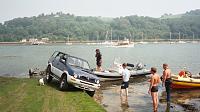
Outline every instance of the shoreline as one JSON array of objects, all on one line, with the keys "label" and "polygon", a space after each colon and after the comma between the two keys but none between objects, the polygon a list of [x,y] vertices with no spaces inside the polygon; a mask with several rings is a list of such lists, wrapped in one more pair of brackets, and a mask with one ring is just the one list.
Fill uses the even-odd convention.
[{"label": "shoreline", "polygon": [[[200,101],[200,93],[199,95],[200,90],[196,89],[195,90],[191,92],[192,91],[182,90],[175,90],[175,91],[173,90],[171,95],[172,99],[170,107],[169,104],[168,106],[165,100],[165,96],[166,96],[165,92],[162,91],[162,94],[160,95],[159,102],[160,102],[159,105],[163,108],[167,109],[168,107],[171,110],[177,110],[178,108],[178,111],[196,111],[200,110],[200,108],[196,106],[199,105],[200,105],[199,103],[198,105],[198,101]],[[42,75],[35,75],[31,78],[30,78],[27,73],[27,77],[12,77],[0,76],[0,80],[1,78],[9,80],[15,78],[13,79],[20,80],[36,80],[37,83],[37,79],[38,79],[44,76],[44,74]],[[100,99],[94,97],[94,102],[98,103],[100,105],[105,109],[106,109],[105,105],[101,103],[98,101]],[[97,97],[99,93],[96,93]],[[49,85],[47,84],[46,84],[47,86]],[[106,86],[108,85],[103,85]]]},{"label": "shoreline", "polygon": [[[97,41],[93,40],[94,41],[68,41],[70,42],[64,41],[51,41],[39,44],[40,45],[57,44],[61,43],[66,44],[70,43],[70,45],[73,44],[104,44],[105,40],[101,40]],[[155,40],[141,41],[142,40],[132,41],[132,42],[136,44],[142,44],[153,43],[157,44],[155,43],[167,43],[172,44],[179,43],[179,40],[175,39],[176,40],[168,41],[169,40],[154,41]],[[0,45],[35,45],[31,43],[33,42],[0,42]],[[200,43],[200,39],[196,40],[192,41],[194,40],[185,40],[185,42],[188,43]],[[118,40],[114,40],[111,42],[115,43],[119,41]],[[183,41],[184,41],[184,40],[180,40]]]}]

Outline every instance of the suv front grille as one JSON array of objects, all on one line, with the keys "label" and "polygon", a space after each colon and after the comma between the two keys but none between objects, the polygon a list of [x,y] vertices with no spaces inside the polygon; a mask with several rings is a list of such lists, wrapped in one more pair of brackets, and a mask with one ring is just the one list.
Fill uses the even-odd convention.
[{"label": "suv front grille", "polygon": [[88,77],[82,76],[81,75],[78,79],[89,82],[94,83],[96,83],[95,80],[96,79],[92,79]]}]

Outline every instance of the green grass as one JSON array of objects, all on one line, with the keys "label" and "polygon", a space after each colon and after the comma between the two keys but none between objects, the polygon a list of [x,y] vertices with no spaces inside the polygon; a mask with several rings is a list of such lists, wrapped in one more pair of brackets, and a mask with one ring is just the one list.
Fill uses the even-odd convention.
[{"label": "green grass", "polygon": [[65,91],[63,92],[58,90],[58,85],[56,81],[44,86],[38,86],[38,80],[34,79],[30,79],[10,78],[0,77],[0,112],[105,112],[105,110],[99,105],[89,96],[84,92],[76,90]]}]

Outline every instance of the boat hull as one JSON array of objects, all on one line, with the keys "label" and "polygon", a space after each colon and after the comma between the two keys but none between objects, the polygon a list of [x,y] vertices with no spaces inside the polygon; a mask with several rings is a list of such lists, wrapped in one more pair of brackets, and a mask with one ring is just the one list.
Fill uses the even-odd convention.
[{"label": "boat hull", "polygon": [[196,88],[200,88],[200,82],[184,81],[174,80],[172,80],[171,88],[176,89],[186,89],[189,88],[187,89]]},{"label": "boat hull", "polygon": [[[106,80],[118,80],[122,79],[122,75],[119,73],[115,71],[113,72],[107,72],[109,71],[105,72],[100,72],[94,71],[93,73],[100,78],[101,78],[100,81],[101,79]],[[130,75],[132,75],[129,77],[143,76],[151,74],[150,73],[150,71],[148,70],[139,70],[135,71],[130,71]]]}]

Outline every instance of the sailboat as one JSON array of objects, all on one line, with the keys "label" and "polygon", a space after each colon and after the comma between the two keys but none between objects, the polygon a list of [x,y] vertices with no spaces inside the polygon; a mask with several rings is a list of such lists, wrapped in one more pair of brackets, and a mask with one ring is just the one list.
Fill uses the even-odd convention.
[{"label": "sailboat", "polygon": [[106,38],[104,42],[101,44],[107,45],[107,47],[111,47],[115,44],[114,43],[112,40],[112,30],[111,28],[110,35],[110,41],[108,37],[109,32],[107,30],[106,34]]},{"label": "sailboat", "polygon": [[194,32],[193,35],[192,43],[197,43],[199,42],[195,41],[194,36]]},{"label": "sailboat", "polygon": [[179,33],[179,39],[178,43],[182,44],[187,42],[184,41],[181,41],[180,36],[180,31]]},{"label": "sailboat", "polygon": [[68,39],[66,43],[66,45],[72,45],[72,44],[69,40],[69,36],[68,34]]},{"label": "sailboat", "polygon": [[176,42],[172,41],[171,36],[171,31],[170,33],[170,41],[169,39],[170,42],[168,43],[173,44]]},{"label": "sailboat", "polygon": [[142,41],[144,40],[143,37],[143,31],[142,33],[142,40],[139,42],[137,43],[142,44],[147,44],[147,42]]},{"label": "sailboat", "polygon": [[[105,41],[100,44],[107,45],[112,45],[112,41],[109,41],[108,38],[108,31],[106,31],[106,37]],[[111,36],[111,38],[112,38],[112,37]]]},{"label": "sailboat", "polygon": [[157,38],[155,37],[153,44],[154,42],[154,44],[158,44]]}]

